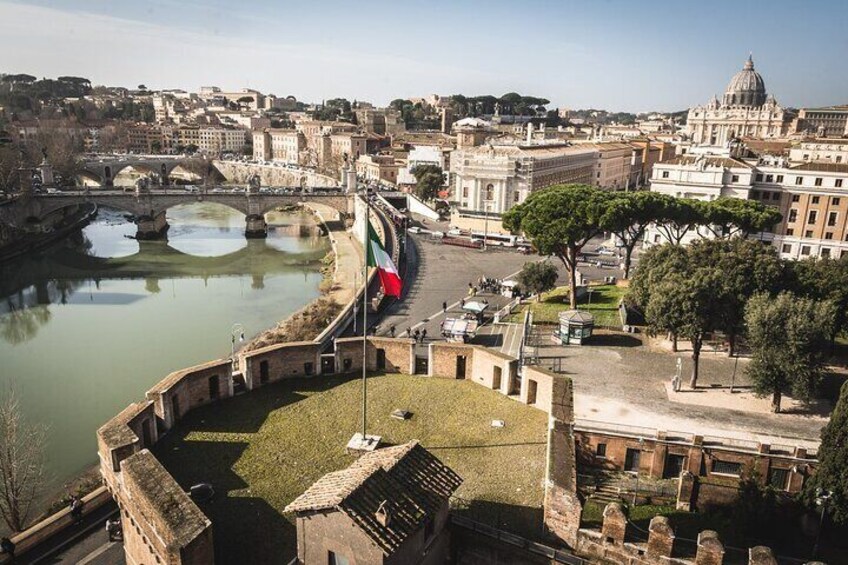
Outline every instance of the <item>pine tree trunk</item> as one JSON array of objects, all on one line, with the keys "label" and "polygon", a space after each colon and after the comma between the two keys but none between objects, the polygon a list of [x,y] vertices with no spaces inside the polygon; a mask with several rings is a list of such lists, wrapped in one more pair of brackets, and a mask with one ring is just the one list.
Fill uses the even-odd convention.
[{"label": "pine tree trunk", "polygon": [[693,368],[692,375],[690,381],[690,386],[693,390],[697,388],[697,384],[699,373],[699,359],[701,347],[701,338],[697,338],[692,340],[693,353],[692,351]]},{"label": "pine tree trunk", "polygon": [[772,409],[774,413],[780,413],[781,405],[782,395],[781,391],[777,390],[773,392],[772,403]]},{"label": "pine tree trunk", "polygon": [[678,352],[678,337],[676,333],[672,333],[671,335],[672,343],[672,352]]}]

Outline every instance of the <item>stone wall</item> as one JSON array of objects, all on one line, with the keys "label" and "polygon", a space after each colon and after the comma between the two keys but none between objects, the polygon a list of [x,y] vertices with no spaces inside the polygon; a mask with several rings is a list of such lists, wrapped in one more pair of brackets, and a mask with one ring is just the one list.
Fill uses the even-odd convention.
[{"label": "stone wall", "polygon": [[[601,530],[580,529],[574,548],[579,555],[607,562],[631,565],[722,565],[725,561],[725,548],[716,532],[709,530],[700,532],[697,538],[694,558],[681,556],[681,552],[675,543],[675,533],[667,518],[663,516],[656,516],[650,520],[647,541],[634,541],[631,530],[632,527],[622,506],[617,503],[611,503],[604,509]],[[757,546],[749,549],[748,565],[776,565],[777,561],[771,549],[764,546]]]},{"label": "stone wall", "polygon": [[[399,338],[389,338],[372,336],[367,338],[366,353],[366,367],[368,371],[393,372],[407,374],[413,374],[415,369],[414,344],[413,339]],[[362,337],[349,337],[335,339],[335,372],[344,374],[362,372]]]},{"label": "stone wall", "polygon": [[337,179],[305,169],[292,169],[280,167],[241,163],[229,161],[214,161],[214,165],[221,173],[228,182],[239,184],[247,184],[251,176],[259,174],[261,186],[298,187],[334,187],[339,185]]},{"label": "stone wall", "polygon": [[148,400],[153,402],[160,426],[165,430],[171,429],[182,416],[197,407],[229,397],[233,394],[232,375],[232,362],[227,359],[209,362],[172,373],[149,390],[146,395]]},{"label": "stone wall", "polygon": [[287,378],[311,376],[321,373],[320,345],[313,342],[291,342],[272,345],[240,354],[239,363],[248,390]]},{"label": "stone wall", "polygon": [[[443,342],[433,342],[429,346],[428,376],[463,379],[469,377],[473,364],[473,359],[476,347],[471,345]],[[458,374],[459,359],[464,358],[464,362],[465,370],[462,374]]]}]

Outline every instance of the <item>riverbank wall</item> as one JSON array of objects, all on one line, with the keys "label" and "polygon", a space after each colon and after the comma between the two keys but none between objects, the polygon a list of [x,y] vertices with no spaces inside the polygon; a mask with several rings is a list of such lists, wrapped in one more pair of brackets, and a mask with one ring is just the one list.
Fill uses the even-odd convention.
[{"label": "riverbank wall", "polygon": [[262,165],[232,161],[214,160],[213,165],[229,183],[246,185],[250,178],[257,174],[262,186],[297,187],[303,188],[318,187],[339,187],[339,181],[332,177],[308,169],[292,168],[270,165]]}]

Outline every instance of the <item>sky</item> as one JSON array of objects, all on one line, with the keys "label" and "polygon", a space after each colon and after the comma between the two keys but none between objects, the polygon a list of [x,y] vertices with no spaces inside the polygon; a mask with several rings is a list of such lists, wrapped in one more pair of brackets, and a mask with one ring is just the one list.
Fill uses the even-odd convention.
[{"label": "sky", "polygon": [[848,103],[848,0],[672,0],[512,0],[347,1],[329,0],[207,0],[38,0],[15,2],[0,0],[0,73],[27,73],[41,77],[71,75],[88,77],[95,84],[132,87],[197,89],[212,84],[227,90],[245,87],[314,102],[339,96],[384,105],[391,100],[431,94],[500,95],[511,91],[551,99],[551,107],[590,108],[637,112],[682,110],[722,94],[731,77],[741,68],[750,51],[770,93],[784,106],[805,107]]}]

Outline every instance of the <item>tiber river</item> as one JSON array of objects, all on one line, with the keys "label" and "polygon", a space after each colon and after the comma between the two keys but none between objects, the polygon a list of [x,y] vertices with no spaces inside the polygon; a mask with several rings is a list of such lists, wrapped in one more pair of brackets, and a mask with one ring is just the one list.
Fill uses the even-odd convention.
[{"label": "tiber river", "polygon": [[172,371],[230,354],[232,326],[241,323],[248,339],[297,310],[318,296],[320,260],[328,250],[327,237],[320,237],[308,213],[268,214],[270,232],[267,240],[246,240],[243,235],[245,216],[221,205],[200,203],[172,208],[167,213],[170,229],[167,242],[140,242],[124,236],[134,236],[136,227],[116,211],[101,210],[96,221],[76,235],[40,253],[0,269],[0,387],[15,386],[26,420],[49,425],[47,453],[48,492],[56,493],[64,483],[97,462],[95,430],[131,402],[142,400],[150,387]]}]

